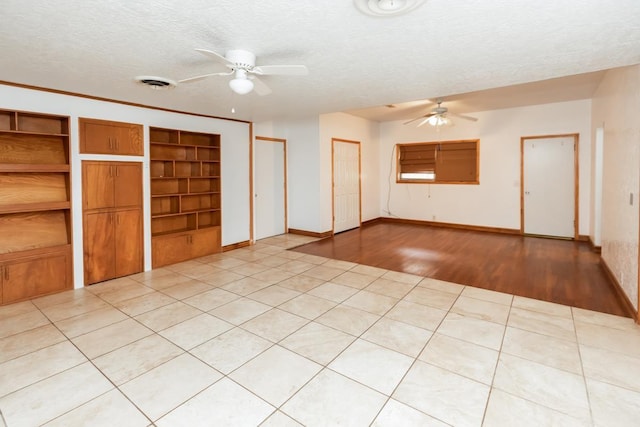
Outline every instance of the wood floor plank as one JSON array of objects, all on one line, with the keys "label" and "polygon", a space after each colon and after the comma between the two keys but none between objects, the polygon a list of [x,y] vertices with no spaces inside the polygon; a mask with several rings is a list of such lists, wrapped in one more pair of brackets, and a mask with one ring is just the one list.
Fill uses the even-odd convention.
[{"label": "wood floor plank", "polygon": [[616,295],[608,277],[600,264],[599,256],[584,242],[518,236],[411,224],[378,222],[296,248],[295,251],[434,278],[466,285],[623,316],[629,316]]}]

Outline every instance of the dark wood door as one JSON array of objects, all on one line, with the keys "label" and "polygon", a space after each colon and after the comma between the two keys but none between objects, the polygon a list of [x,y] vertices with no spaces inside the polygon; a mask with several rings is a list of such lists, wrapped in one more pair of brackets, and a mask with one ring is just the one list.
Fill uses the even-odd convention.
[{"label": "dark wood door", "polygon": [[113,207],[115,199],[114,186],[115,172],[113,162],[104,162],[82,161],[83,185],[83,206],[84,210],[100,209]]},{"label": "dark wood door", "polygon": [[141,209],[127,210],[115,212],[115,250],[116,254],[115,261],[115,270],[116,277],[125,276],[143,271],[143,257],[142,222]]},{"label": "dark wood door", "polygon": [[125,207],[142,206],[142,163],[128,163],[120,162],[114,164],[115,183],[114,190],[115,198],[114,207]]},{"label": "dark wood door", "polygon": [[85,285],[95,283],[116,277],[115,259],[116,255],[115,246],[115,227],[114,220],[115,214],[111,212],[96,212],[92,213],[85,213],[84,220],[84,261]]},{"label": "dark wood door", "polygon": [[163,266],[190,259],[191,257],[191,246],[190,242],[191,238],[191,234],[171,234],[173,235],[157,236],[152,240],[152,262],[154,269]]},{"label": "dark wood door", "polygon": [[142,125],[100,120],[80,118],[80,153],[134,155],[143,155],[142,132]]},{"label": "dark wood door", "polygon": [[2,303],[4,304],[25,299],[37,295],[42,295],[67,289],[70,282],[70,250],[62,250],[39,256],[8,261],[3,264],[1,269],[2,277]]},{"label": "dark wood door", "polygon": [[191,234],[190,241],[190,246],[191,256],[194,258],[205,256],[220,251],[220,227],[212,227],[205,229],[196,231]]}]

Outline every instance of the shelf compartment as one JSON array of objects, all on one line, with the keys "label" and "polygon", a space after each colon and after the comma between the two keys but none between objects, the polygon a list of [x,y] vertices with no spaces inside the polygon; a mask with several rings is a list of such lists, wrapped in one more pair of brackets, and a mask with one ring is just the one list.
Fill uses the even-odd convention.
[{"label": "shelf compartment", "polygon": [[23,113],[18,112],[17,117],[17,125],[16,130],[21,131],[48,134],[68,134],[68,118],[50,116],[37,114]]},{"label": "shelf compartment", "polygon": [[153,197],[151,201],[151,215],[154,216],[159,215],[163,215],[176,214],[180,212],[180,201],[178,196],[167,196],[165,197]]},{"label": "shelf compartment", "polygon": [[69,164],[68,157],[68,138],[66,137],[43,135],[39,136],[24,134],[17,135],[11,134],[0,134],[0,164]]},{"label": "shelf compartment", "polygon": [[201,176],[201,162],[187,162],[177,161],[175,164],[175,175],[178,177],[191,177],[195,176],[197,177]]},{"label": "shelf compartment", "polygon": [[165,216],[157,218],[152,218],[151,222],[152,234],[153,236],[186,231],[191,230],[195,230],[197,226],[197,221],[196,214],[187,214],[183,215],[179,215]]},{"label": "shelf compartment", "polygon": [[180,134],[180,144],[188,145],[205,146],[211,147],[218,146],[220,141],[220,136],[216,134],[208,134],[189,132],[182,131]]},{"label": "shelf compartment", "polygon": [[9,131],[16,130],[16,112],[10,111],[0,111],[0,130]]},{"label": "shelf compartment", "polygon": [[36,203],[42,204],[60,202],[67,202],[70,200],[68,190],[68,178],[66,174],[57,173],[0,173],[0,209],[1,210],[8,208],[12,205],[22,205]]},{"label": "shelf compartment", "polygon": [[64,210],[53,210],[55,211],[27,213],[17,213],[0,215],[0,254],[10,253],[69,244],[70,240],[69,230],[67,228],[69,212]]},{"label": "shelf compartment", "polygon": [[152,178],[174,177],[174,165],[173,161],[168,161],[152,160],[150,164],[150,174]]},{"label": "shelf compartment", "polygon": [[221,219],[220,211],[211,211],[207,212],[202,212],[198,213],[198,229],[221,225],[220,217]]},{"label": "shelf compartment", "polygon": [[196,160],[196,151],[195,147],[184,146],[165,144],[151,144],[150,148],[151,150],[150,157],[155,160]]},{"label": "shelf compartment", "polygon": [[220,192],[220,183],[218,178],[190,178],[189,193],[203,193]]},{"label": "shelf compartment", "polygon": [[153,143],[178,144],[179,138],[179,132],[175,130],[156,128],[150,128],[150,141]]},{"label": "shelf compartment", "polygon": [[182,212],[197,211],[216,209],[220,209],[220,194],[202,194],[200,195],[186,195],[182,196],[181,205]]},{"label": "shelf compartment", "polygon": [[205,177],[219,177],[220,175],[220,164],[218,163],[209,163],[205,162],[203,163],[202,164],[202,176]]},{"label": "shelf compartment", "polygon": [[151,180],[151,193],[154,195],[168,195],[184,193],[188,192],[188,179],[166,178],[160,178]]},{"label": "shelf compartment", "polygon": [[220,161],[220,152],[219,148],[205,147],[196,147],[197,151],[197,160],[206,161]]}]

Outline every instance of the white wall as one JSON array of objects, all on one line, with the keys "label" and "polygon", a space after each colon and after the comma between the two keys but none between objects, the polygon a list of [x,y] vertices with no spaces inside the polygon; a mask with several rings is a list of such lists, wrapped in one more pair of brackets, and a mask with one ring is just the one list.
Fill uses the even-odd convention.
[{"label": "white wall", "polygon": [[[592,122],[595,126],[604,126],[602,208],[602,257],[616,277],[632,303],[638,309],[638,235],[640,218],[638,204],[640,181],[640,123],[637,118],[640,107],[640,65],[607,71],[593,99]],[[630,203],[630,195],[633,195],[633,204]]]},{"label": "white wall", "polygon": [[[381,215],[420,220],[520,230],[520,137],[527,136],[579,133],[579,234],[589,234],[591,128],[590,121],[591,100],[576,101],[481,112],[470,114],[480,120],[473,122],[454,118],[454,126],[437,131],[428,125],[417,128],[415,124],[403,125],[403,121],[385,122],[380,125],[380,173]],[[480,139],[480,185],[428,184],[399,184],[395,182],[395,156],[394,145],[398,143],[456,140],[462,139]]]},{"label": "white wall", "polygon": [[321,179],[319,133],[319,121],[317,117],[303,119],[256,123],[254,127],[254,135],[257,136],[287,139],[287,189],[288,211],[288,228],[317,232],[327,231],[323,226],[321,197],[317,197],[321,190]]},{"label": "white wall", "polygon": [[379,206],[380,195],[379,182],[379,123],[371,121],[343,113],[333,113],[320,115],[320,130],[322,185],[321,191],[323,228],[327,230],[332,230],[332,171],[333,167],[331,154],[333,138],[356,141],[360,141],[361,159],[361,197],[362,205],[361,216],[363,221],[380,217]]},{"label": "white wall", "polygon": [[[145,261],[145,270],[151,269],[150,216],[149,149],[149,137],[148,126],[152,126],[221,134],[222,178],[222,244],[226,245],[249,240],[249,145],[250,139],[248,123],[208,118],[169,112],[41,91],[26,89],[0,84],[0,108],[21,110],[70,116],[70,139],[72,182],[72,200],[74,283],[76,288],[83,286],[83,261],[81,161],[92,159],[99,160],[143,162],[143,182]],[[145,125],[144,131],[145,157],[133,156],[95,155],[79,154],[78,117],[86,117],[141,124]]]}]

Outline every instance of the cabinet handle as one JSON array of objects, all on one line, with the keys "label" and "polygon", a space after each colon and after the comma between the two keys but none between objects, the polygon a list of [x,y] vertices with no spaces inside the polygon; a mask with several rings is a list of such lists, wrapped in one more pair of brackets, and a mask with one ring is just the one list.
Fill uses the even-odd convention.
[{"label": "cabinet handle", "polygon": [[109,177],[113,177],[113,166],[109,166]]},{"label": "cabinet handle", "polygon": [[112,150],[113,150],[113,142],[111,137],[108,137],[109,145],[109,149]]},{"label": "cabinet handle", "polygon": [[119,177],[119,167],[117,166],[115,166],[116,173],[116,177]]}]

